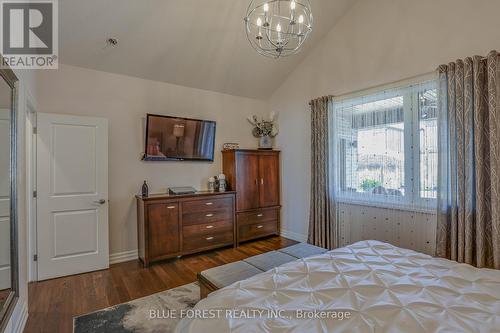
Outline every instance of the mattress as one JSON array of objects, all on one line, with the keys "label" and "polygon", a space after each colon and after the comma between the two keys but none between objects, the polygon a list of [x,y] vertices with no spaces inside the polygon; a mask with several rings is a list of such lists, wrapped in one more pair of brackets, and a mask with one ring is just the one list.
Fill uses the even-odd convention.
[{"label": "mattress", "polygon": [[217,291],[198,303],[190,313],[185,313],[183,319],[175,329],[179,333],[219,332],[420,332],[500,332],[500,271],[488,269],[479,269],[472,266],[430,256],[377,241],[363,241],[322,254],[294,261],[239,282]]}]

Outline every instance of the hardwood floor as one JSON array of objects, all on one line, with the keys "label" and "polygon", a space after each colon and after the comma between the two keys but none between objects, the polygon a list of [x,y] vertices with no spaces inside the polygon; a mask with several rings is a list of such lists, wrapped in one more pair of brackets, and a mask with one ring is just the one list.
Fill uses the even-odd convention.
[{"label": "hardwood floor", "polygon": [[281,237],[274,237],[244,244],[237,248],[227,248],[184,257],[160,263],[144,269],[138,261],[134,261],[112,265],[110,269],[29,284],[29,316],[24,332],[48,332],[52,333],[65,332],[72,332],[73,317],[94,311],[196,281],[196,274],[206,269],[246,258],[255,255],[295,244],[297,242]]}]

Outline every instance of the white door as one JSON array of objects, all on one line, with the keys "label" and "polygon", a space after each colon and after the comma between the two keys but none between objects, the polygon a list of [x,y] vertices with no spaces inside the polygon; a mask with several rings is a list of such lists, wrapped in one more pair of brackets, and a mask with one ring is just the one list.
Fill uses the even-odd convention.
[{"label": "white door", "polygon": [[10,197],[10,114],[10,110],[6,109],[0,109],[0,291],[11,287],[10,254]]},{"label": "white door", "polygon": [[38,279],[41,280],[102,269],[109,268],[108,223],[108,130],[106,119],[64,115],[37,113],[37,240],[38,248]]}]

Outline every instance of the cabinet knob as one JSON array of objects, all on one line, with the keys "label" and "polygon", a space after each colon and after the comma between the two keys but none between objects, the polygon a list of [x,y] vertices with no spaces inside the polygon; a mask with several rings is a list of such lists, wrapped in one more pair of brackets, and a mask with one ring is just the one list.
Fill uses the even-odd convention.
[{"label": "cabinet knob", "polygon": [[260,229],[264,227],[262,225],[258,225],[257,228],[258,229]]},{"label": "cabinet knob", "polygon": [[206,226],[206,229],[211,229],[215,226],[212,225],[208,225],[210,226]]},{"label": "cabinet knob", "polygon": [[206,240],[209,241],[214,239],[214,237],[207,237]]},{"label": "cabinet knob", "polygon": [[215,215],[211,213],[210,214],[206,214],[206,217],[212,217]]},{"label": "cabinet knob", "polygon": [[167,209],[174,209],[177,207],[175,206],[167,206]]}]

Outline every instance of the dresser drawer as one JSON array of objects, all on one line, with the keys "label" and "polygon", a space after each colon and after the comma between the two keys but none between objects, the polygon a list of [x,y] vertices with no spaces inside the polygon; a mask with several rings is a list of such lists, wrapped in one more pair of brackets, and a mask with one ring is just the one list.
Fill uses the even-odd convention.
[{"label": "dresser drawer", "polygon": [[188,201],[182,203],[182,211],[187,213],[204,212],[208,210],[233,209],[233,198],[211,198],[213,199],[208,199]]},{"label": "dresser drawer", "polygon": [[201,212],[184,212],[183,210],[182,216],[183,226],[204,224],[217,222],[222,221],[232,221],[234,217],[233,216],[233,210],[229,208],[224,209],[214,210],[208,210]]},{"label": "dresser drawer", "polygon": [[192,251],[205,249],[233,244],[234,238],[232,229],[231,231],[215,233],[196,236],[187,237],[183,237],[183,251]]},{"label": "dresser drawer", "polygon": [[196,224],[183,227],[183,237],[190,237],[209,234],[225,232],[233,232],[233,224],[232,220],[227,220],[221,221],[211,223],[201,224]]},{"label": "dresser drawer", "polygon": [[279,208],[274,209],[256,210],[253,211],[238,213],[237,217],[237,221],[239,226],[251,224],[268,221],[273,221],[278,220],[279,216]]},{"label": "dresser drawer", "polygon": [[278,233],[278,219],[273,221],[267,221],[258,223],[242,225],[238,225],[238,241],[244,241],[253,239]]}]

